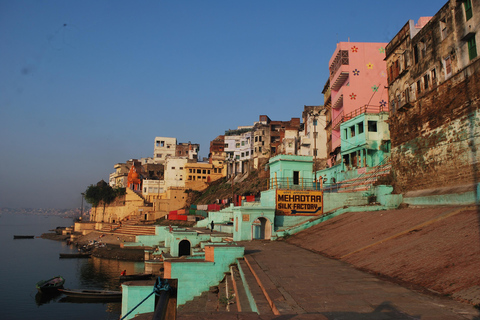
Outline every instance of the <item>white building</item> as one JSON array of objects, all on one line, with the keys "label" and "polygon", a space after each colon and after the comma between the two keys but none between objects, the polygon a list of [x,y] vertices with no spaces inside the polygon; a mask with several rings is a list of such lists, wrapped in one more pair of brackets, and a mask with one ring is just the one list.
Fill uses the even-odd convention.
[{"label": "white building", "polygon": [[188,157],[170,157],[170,156],[166,159],[165,166],[164,180],[165,182],[165,188],[168,189],[171,187],[185,187],[185,172],[184,168],[188,161]]},{"label": "white building", "polygon": [[325,130],[326,124],[326,109],[322,106],[305,106],[302,115],[304,125],[304,129],[299,134],[300,143],[298,155],[316,157],[316,159],[327,159],[327,131]]},{"label": "white building", "polygon": [[158,163],[164,164],[167,157],[174,156],[176,155],[176,150],[177,140],[176,138],[162,137],[155,137],[154,150],[154,155],[153,159],[155,164],[160,164]]},{"label": "white building", "polygon": [[228,167],[227,174],[231,176],[232,172],[235,175],[247,172],[249,164],[253,158],[253,135],[252,130],[253,126],[242,126],[235,130],[230,130],[225,136],[225,146],[224,151],[226,155],[226,162]]}]

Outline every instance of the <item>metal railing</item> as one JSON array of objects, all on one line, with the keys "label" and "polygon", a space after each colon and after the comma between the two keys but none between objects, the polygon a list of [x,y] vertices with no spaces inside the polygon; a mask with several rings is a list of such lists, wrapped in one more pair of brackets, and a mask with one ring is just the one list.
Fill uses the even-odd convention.
[{"label": "metal railing", "polygon": [[295,190],[321,190],[322,186],[322,181],[318,180],[302,178],[295,179],[291,178],[270,178],[268,182],[268,189],[272,189]]}]

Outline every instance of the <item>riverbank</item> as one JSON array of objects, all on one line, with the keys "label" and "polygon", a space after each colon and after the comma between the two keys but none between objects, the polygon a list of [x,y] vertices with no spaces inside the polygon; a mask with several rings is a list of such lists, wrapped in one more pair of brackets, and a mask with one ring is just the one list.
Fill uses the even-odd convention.
[{"label": "riverbank", "polygon": [[[135,236],[127,235],[116,235],[101,233],[103,232],[94,231],[86,235],[78,237],[72,244],[80,247],[91,244],[94,242],[101,244],[102,246],[94,248],[92,251],[92,256],[102,258],[129,261],[144,261],[144,249],[127,249],[121,248],[121,244],[125,242],[131,242],[135,241]],[[55,233],[44,233],[39,237],[46,239],[57,241],[68,241],[71,237],[68,235],[63,235]]]}]

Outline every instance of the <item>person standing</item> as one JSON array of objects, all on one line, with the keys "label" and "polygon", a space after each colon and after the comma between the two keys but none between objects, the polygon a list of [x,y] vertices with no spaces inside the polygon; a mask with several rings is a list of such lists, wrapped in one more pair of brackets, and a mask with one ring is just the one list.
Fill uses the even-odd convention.
[{"label": "person standing", "polygon": [[212,219],[210,226],[211,224],[211,231],[215,230],[214,229],[214,222]]}]

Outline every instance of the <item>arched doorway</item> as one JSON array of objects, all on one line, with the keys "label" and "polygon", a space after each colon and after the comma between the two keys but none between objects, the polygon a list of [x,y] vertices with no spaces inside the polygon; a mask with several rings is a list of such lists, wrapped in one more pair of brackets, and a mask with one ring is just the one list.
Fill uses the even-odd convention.
[{"label": "arched doorway", "polygon": [[255,219],[252,224],[252,239],[263,239],[270,240],[271,236],[271,222],[267,219],[264,217],[260,217],[256,219]]},{"label": "arched doorway", "polygon": [[187,240],[182,240],[181,242],[180,240],[179,247],[178,256],[189,256],[190,254],[190,250],[191,246],[189,241]]}]

